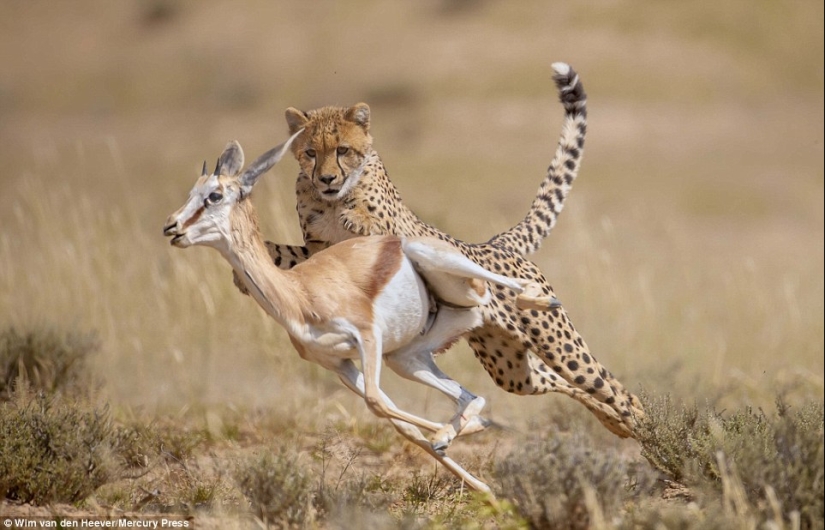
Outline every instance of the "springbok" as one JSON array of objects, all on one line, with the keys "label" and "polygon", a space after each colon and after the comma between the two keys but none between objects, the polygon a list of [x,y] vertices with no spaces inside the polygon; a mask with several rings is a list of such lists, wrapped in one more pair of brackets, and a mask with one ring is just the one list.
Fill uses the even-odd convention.
[{"label": "springbok", "polygon": [[[272,263],[259,230],[256,211],[249,198],[257,179],[280,160],[299,131],[283,144],[268,151],[243,171],[244,155],[238,142],[229,142],[211,175],[204,167],[185,204],[167,219],[163,234],[172,237],[171,244],[182,249],[196,244],[216,248],[229,263],[257,303],[284,328],[301,357],[336,373],[347,387],[364,398],[370,412],[390,420],[398,432],[431,455],[472,488],[490,494],[489,487],[446,456],[445,450],[456,436],[483,430],[489,423],[478,414],[486,403],[440,371],[433,360],[433,352],[443,350],[483,321],[478,308],[491,299],[485,280],[507,287],[520,294],[520,304],[545,309],[558,305],[555,298],[538,296],[540,289],[534,284],[488,272],[439,239],[372,236],[350,239],[326,249],[290,270],[282,270]],[[456,402],[459,410],[447,424],[439,424],[399,409],[379,387],[382,361],[403,377],[438,389]],[[433,442],[428,441],[419,429],[435,432]],[[361,371],[353,362],[361,361]]]}]

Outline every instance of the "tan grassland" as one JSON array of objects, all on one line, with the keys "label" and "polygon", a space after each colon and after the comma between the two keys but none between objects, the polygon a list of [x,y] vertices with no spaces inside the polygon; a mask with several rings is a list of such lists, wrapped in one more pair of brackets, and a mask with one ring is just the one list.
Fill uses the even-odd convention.
[{"label": "tan grassland", "polygon": [[[283,109],[370,103],[375,144],[405,200],[423,219],[469,241],[482,241],[516,223],[526,211],[554,151],[562,115],[550,77],[552,61],[570,62],[579,72],[589,96],[589,127],[583,166],[558,225],[535,258],[595,354],[630,388],[731,409],[747,406],[770,408],[779,393],[793,405],[823,400],[823,237],[823,2],[816,0],[790,2],[696,1],[501,2],[465,0],[314,2],[125,0],[60,2],[12,0],[0,3],[0,328],[45,325],[96,332],[102,345],[90,365],[116,420],[180,424],[210,440],[193,450],[189,469],[204,469],[215,507],[199,514],[205,527],[243,527],[245,501],[220,466],[289,439],[307,456],[325,440],[337,439],[340,465],[356,444],[364,450],[352,465],[391,484],[431,480],[432,464],[398,439],[331,375],[299,359],[282,331],[232,285],[230,267],[212,250],[174,250],[160,232],[164,219],[183,202],[205,157],[210,168],[228,140],[238,139],[250,158],[287,138]],[[455,454],[477,472],[535,429],[546,433],[576,429],[607,450],[639,460],[636,442],[613,440],[584,409],[561,396],[516,397],[497,390],[465,344],[439,358],[441,367],[488,400],[490,417],[509,428],[455,443]],[[298,165],[289,158],[267,176],[254,197],[267,239],[300,243],[292,189]],[[386,387],[402,406],[431,417],[447,417],[452,406],[440,396],[386,374]],[[165,464],[139,487],[194,488]],[[116,494],[103,492],[78,510],[117,505]],[[390,524],[399,507],[378,508],[374,525]],[[122,496],[133,500],[142,493],[133,482]]]}]

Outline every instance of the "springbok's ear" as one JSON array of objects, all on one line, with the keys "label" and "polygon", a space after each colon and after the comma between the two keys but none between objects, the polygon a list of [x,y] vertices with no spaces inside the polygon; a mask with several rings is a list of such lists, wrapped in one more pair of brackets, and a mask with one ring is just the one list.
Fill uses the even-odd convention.
[{"label": "springbok's ear", "polygon": [[226,147],[218,161],[215,173],[219,175],[234,176],[238,174],[243,166],[244,162],[244,154],[240,145],[237,141],[233,140]]},{"label": "springbok's ear", "polygon": [[289,133],[293,134],[300,129],[304,128],[308,122],[308,115],[304,112],[293,107],[288,107],[285,112],[285,116],[289,129]]},{"label": "springbok's ear", "polygon": [[244,171],[239,178],[243,195],[249,194],[260,176],[270,169],[281,160],[296,137],[302,133],[304,129],[299,129],[285,142],[269,150],[252,162]]},{"label": "springbok's ear", "polygon": [[370,109],[368,105],[362,102],[355,105],[347,110],[344,118],[361,126],[365,131],[369,131],[370,119]]}]

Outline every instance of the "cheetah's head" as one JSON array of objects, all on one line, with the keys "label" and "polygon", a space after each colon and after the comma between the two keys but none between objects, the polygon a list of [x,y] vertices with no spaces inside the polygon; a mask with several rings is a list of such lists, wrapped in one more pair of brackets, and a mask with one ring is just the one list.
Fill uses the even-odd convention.
[{"label": "cheetah's head", "polygon": [[309,177],[319,197],[324,200],[332,202],[344,198],[358,182],[364,169],[368,154],[371,150],[372,138],[369,133],[370,110],[367,104],[359,103],[349,108],[326,107],[306,112],[290,107],[286,110],[285,114],[291,135],[303,127],[304,131],[292,144],[292,151],[304,173]]}]

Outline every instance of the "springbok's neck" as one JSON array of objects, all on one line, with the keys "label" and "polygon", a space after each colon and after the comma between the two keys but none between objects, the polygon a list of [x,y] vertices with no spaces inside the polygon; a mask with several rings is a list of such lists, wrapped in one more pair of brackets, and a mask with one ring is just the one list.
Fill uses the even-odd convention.
[{"label": "springbok's neck", "polygon": [[268,314],[286,328],[290,334],[298,333],[305,325],[304,310],[306,297],[302,288],[295,282],[291,273],[280,269],[272,262],[260,233],[256,211],[249,200],[245,198],[231,212],[230,223],[231,229],[229,245],[225,255],[240,279],[247,288],[248,292]]}]

